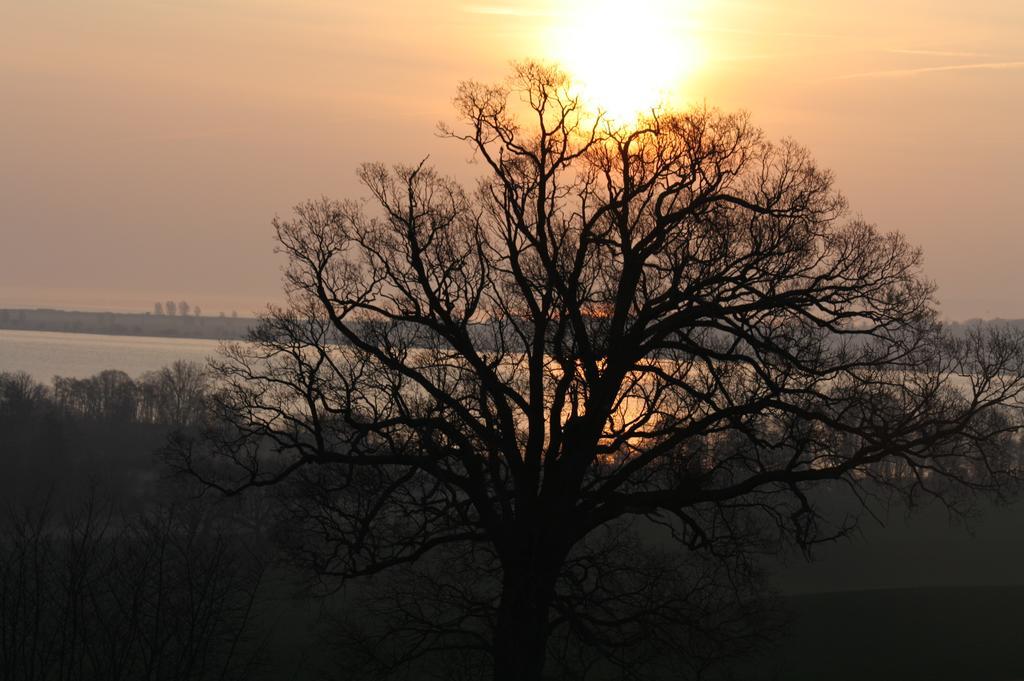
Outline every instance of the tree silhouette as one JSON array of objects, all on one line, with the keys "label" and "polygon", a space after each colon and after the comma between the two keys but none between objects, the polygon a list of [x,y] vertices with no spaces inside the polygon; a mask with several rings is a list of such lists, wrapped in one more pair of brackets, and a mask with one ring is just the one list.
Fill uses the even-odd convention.
[{"label": "tree silhouette", "polygon": [[174,301],[168,300],[164,305],[167,315],[171,316],[175,316],[177,313],[177,305]]},{"label": "tree silhouette", "polygon": [[[459,612],[408,625],[406,663],[431,648],[452,656],[477,647],[489,655],[496,680],[539,680],[561,641],[570,637],[634,679],[648,672],[631,663],[631,652],[656,639],[671,647],[672,636],[729,629],[708,607],[684,618],[685,597],[656,578],[684,565],[671,559],[631,561],[629,519],[660,527],[692,556],[736,556],[789,539],[805,546],[839,531],[818,513],[819,490],[832,480],[863,498],[881,491],[938,497],[957,509],[966,490],[1003,490],[1019,473],[1013,447],[1023,385],[1021,337],[1002,331],[951,338],[937,320],[933,285],[921,274],[921,253],[902,237],[849,217],[831,176],[792,140],[772,144],[743,116],[708,110],[654,112],[630,128],[615,127],[585,109],[559,70],[527,62],[503,86],[463,83],[455,101],[461,124],[441,132],[468,145],[485,173],[471,191],[426,166],[359,168],[371,202],[314,200],[274,223],[281,249],[289,259],[285,285],[290,305],[266,315],[249,343],[231,346],[217,366],[221,423],[203,443],[179,442],[182,466],[225,493],[281,484],[301,526],[289,534],[289,545],[323,575],[348,579],[390,569],[457,572],[474,563],[474,593],[458,593]],[[725,561],[706,573],[716,584],[730,579]],[[596,549],[610,535],[619,550]]]},{"label": "tree silhouette", "polygon": [[163,303],[157,301],[154,305],[154,314],[161,317],[164,313],[164,308]]}]

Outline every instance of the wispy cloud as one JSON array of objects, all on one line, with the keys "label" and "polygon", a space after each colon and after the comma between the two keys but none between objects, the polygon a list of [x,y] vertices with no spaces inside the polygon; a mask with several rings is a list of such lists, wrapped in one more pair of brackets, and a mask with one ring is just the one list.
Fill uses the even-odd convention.
[{"label": "wispy cloud", "polygon": [[1024,61],[1005,61],[1003,62],[992,62],[949,65],[904,69],[881,70],[837,76],[837,80],[856,79],[887,78],[904,78],[943,72],[970,71],[1020,70],[1024,69]]},{"label": "wispy cloud", "polygon": [[[843,46],[839,45],[831,49],[785,50],[773,52],[717,55],[716,60],[721,62],[790,59],[798,59],[811,60],[851,55],[874,54],[952,58],[990,58],[995,55],[982,53],[882,48],[867,48],[860,46]],[[886,70],[881,70],[876,72],[860,73],[844,76],[843,78],[865,77],[890,72]],[[927,70],[934,67],[943,70],[949,68],[961,68],[958,66],[922,67],[904,70],[912,71]],[[902,75],[901,69],[896,75]],[[979,66],[987,66],[987,63]]]},{"label": "wispy cloud", "polygon": [[966,51],[948,51],[936,50],[914,49],[885,49],[880,51],[892,54],[958,58],[983,58],[992,57],[992,54]]},{"label": "wispy cloud", "polygon": [[745,35],[764,37],[787,38],[806,38],[827,40],[848,39],[857,37],[851,34],[811,32],[767,30],[742,29],[718,26],[705,23],[694,23],[695,30],[706,33]]}]

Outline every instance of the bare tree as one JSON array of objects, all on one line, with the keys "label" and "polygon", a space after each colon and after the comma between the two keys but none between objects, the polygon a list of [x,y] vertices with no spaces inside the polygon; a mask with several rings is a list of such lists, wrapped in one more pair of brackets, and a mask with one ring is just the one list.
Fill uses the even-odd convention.
[{"label": "bare tree", "polygon": [[168,316],[175,316],[177,313],[177,304],[173,301],[170,300],[165,302],[164,307]]},{"label": "bare tree", "polygon": [[178,311],[181,316],[185,317],[189,316],[190,306],[187,301],[180,301],[177,306]]},{"label": "bare tree", "polygon": [[56,376],[53,381],[55,401],[63,412],[91,419],[122,423],[128,423],[136,420],[140,394],[139,387],[126,373],[116,370],[105,370],[93,376],[83,379]]},{"label": "bare tree", "polygon": [[156,302],[154,305],[154,314],[158,316],[164,315],[164,305],[160,302]]},{"label": "bare tree", "polygon": [[[708,110],[654,112],[634,127],[616,128],[584,109],[559,70],[531,63],[518,66],[506,85],[462,84],[455,101],[462,124],[441,132],[468,145],[486,173],[472,192],[423,164],[392,169],[369,163],[358,170],[371,202],[311,200],[275,223],[280,249],[289,257],[285,288],[291,305],[266,316],[248,344],[233,345],[217,365],[223,425],[204,446],[179,442],[182,466],[224,492],[292,483],[290,500],[308,530],[290,533],[291,546],[326,577],[352,578],[456,555],[483,554],[488,593],[468,596],[457,628],[476,617],[485,623],[461,638],[419,636],[415,645],[454,654],[476,647],[488,653],[496,680],[540,680],[559,632],[568,631],[634,676],[629,654],[660,621],[690,632],[726,627],[726,623],[656,614],[679,599],[652,577],[680,565],[672,560],[600,561],[594,538],[635,518],[662,525],[678,546],[696,556],[737,555],[789,538],[805,546],[837,531],[818,513],[816,490],[830,481],[862,497],[891,489],[909,498],[934,495],[957,509],[966,491],[1004,489],[1020,472],[1012,449],[1023,387],[1021,336],[997,331],[952,339],[937,320],[933,286],[921,273],[921,253],[902,237],[849,217],[830,176],[795,142],[771,143],[743,116]],[[608,610],[578,609],[601,591]],[[626,616],[616,607],[639,593]]]},{"label": "bare tree", "polygon": [[195,425],[201,421],[206,404],[206,398],[209,387],[206,374],[202,365],[192,362],[179,360],[147,377],[149,381],[155,382],[160,400],[160,422],[169,424],[179,428]]},{"label": "bare tree", "polygon": [[94,679],[215,680],[251,678],[252,667],[259,650],[252,614],[264,567],[240,540],[210,527],[196,510],[170,507],[134,514],[118,512],[90,500],[57,515],[49,504],[36,508],[6,508],[0,515],[0,675],[9,681],[80,680]]},{"label": "bare tree", "polygon": [[38,384],[27,372],[0,372],[0,416],[6,416],[14,419],[23,418],[39,405],[49,395],[44,385]]}]

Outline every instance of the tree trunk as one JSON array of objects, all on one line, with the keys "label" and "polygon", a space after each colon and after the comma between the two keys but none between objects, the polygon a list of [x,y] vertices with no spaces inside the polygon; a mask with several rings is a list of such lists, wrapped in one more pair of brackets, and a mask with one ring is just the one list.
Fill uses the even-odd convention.
[{"label": "tree trunk", "polygon": [[548,633],[548,612],[553,599],[557,569],[539,568],[534,561],[525,561],[506,566],[494,642],[495,681],[538,681],[542,679]]}]

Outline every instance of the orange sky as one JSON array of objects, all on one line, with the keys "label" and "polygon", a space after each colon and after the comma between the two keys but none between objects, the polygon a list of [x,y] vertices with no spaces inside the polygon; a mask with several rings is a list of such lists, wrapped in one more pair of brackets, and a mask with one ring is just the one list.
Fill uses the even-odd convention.
[{"label": "orange sky", "polygon": [[665,16],[654,30],[630,16],[630,4],[596,0],[365,2],[314,0],[13,0],[0,10],[0,304],[145,309],[155,300],[188,298],[210,312],[253,309],[278,296],[280,264],[274,255],[269,220],[305,197],[356,193],[353,169],[361,160],[412,161],[428,155],[447,172],[468,178],[476,171],[461,148],[433,136],[460,78],[500,79],[510,58],[538,57],[587,58],[583,47],[564,47],[589,7],[599,7],[621,31],[609,49],[643,70],[645,61],[683,54],[691,68],[671,84],[675,101],[748,109],[772,137],[794,136],[834,170],[855,211],[885,228],[902,230],[925,249],[927,271],[938,283],[946,317],[1024,317],[1024,213],[1017,205],[1024,188],[1024,3],[1019,0],[864,0],[857,2],[794,0],[647,0]]}]

